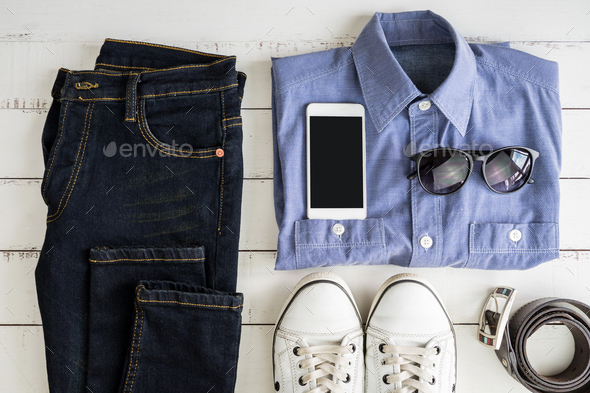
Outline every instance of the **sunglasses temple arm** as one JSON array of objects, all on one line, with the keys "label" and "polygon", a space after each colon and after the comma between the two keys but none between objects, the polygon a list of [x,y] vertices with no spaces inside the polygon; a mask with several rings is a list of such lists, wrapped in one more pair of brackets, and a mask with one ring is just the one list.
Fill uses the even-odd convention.
[{"label": "sunglasses temple arm", "polygon": [[417,173],[418,175],[417,171],[415,171],[406,177],[408,178],[406,179],[412,180],[417,177]]}]

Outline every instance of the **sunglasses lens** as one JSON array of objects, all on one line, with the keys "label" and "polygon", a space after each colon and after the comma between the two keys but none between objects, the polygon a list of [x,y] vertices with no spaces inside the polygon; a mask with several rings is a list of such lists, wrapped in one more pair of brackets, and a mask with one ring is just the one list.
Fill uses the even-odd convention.
[{"label": "sunglasses lens", "polygon": [[468,158],[459,152],[446,150],[433,152],[428,155],[422,157],[419,163],[419,169],[420,179],[424,188],[431,193],[442,195],[451,193],[458,190],[465,182],[470,171]]},{"label": "sunglasses lens", "polygon": [[532,157],[527,151],[519,149],[504,149],[490,156],[486,163],[484,173],[487,181],[491,188],[500,193],[505,193],[515,191],[525,185],[529,178],[532,166]]}]

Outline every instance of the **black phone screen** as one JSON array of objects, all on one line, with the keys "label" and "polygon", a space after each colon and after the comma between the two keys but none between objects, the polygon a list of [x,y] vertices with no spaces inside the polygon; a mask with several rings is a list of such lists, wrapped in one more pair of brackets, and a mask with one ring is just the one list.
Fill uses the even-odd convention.
[{"label": "black phone screen", "polygon": [[362,117],[310,116],[310,190],[311,208],[363,208],[363,164]]}]

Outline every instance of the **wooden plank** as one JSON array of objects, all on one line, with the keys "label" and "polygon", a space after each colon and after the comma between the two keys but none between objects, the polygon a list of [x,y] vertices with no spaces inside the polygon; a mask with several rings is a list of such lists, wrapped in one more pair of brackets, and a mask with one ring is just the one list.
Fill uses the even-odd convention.
[{"label": "wooden plank", "polygon": [[[39,250],[44,240],[46,208],[40,196],[40,180],[20,180],[0,179],[0,198],[3,202],[0,206],[0,250]],[[253,179],[244,181],[240,243],[240,250],[275,250],[278,231],[274,214],[272,180],[257,180]],[[582,224],[590,221],[590,209],[586,208],[587,196],[590,192],[590,181],[586,179],[562,179],[561,183],[560,246],[561,250],[590,250],[590,230]]]},{"label": "wooden plank", "polygon": [[[5,131],[2,133],[3,142],[0,146],[0,178],[42,178],[44,169],[41,145],[41,137],[47,113],[45,109],[22,109],[17,110],[0,110],[0,123]],[[243,110],[244,126],[243,154],[244,158],[244,178],[272,178],[272,148],[271,115],[270,110]]]},{"label": "wooden plank", "polygon": [[[0,53],[4,54],[0,59],[0,69],[13,69],[18,65],[19,73],[9,72],[0,74],[0,84],[2,91],[0,98],[0,109],[27,109],[48,108],[51,102],[50,92],[58,69],[64,67],[74,70],[85,69],[92,69],[102,43],[101,41],[85,42],[0,42]],[[271,80],[270,75],[271,57],[282,57],[319,51],[353,44],[356,37],[350,36],[345,38],[328,38],[324,40],[307,41],[303,40],[274,41],[270,38],[261,41],[233,42],[185,42],[182,46],[213,53],[236,55],[238,60],[236,68],[248,75],[243,104],[243,108],[271,108]],[[562,108],[590,108],[590,80],[587,76],[585,65],[590,63],[590,42],[537,42],[520,41],[512,43],[514,48],[557,62],[560,66],[560,87]],[[481,41],[480,37],[475,37],[477,41]]]},{"label": "wooden plank", "polygon": [[[543,297],[554,296],[576,299],[590,304],[590,252],[567,251],[561,253],[559,259],[525,271],[491,271],[460,269],[411,269],[392,266],[364,266],[324,268],[290,271],[274,271],[276,252],[240,252],[239,263],[238,288],[245,296],[243,324],[271,324],[275,322],[282,306],[290,291],[301,278],[313,271],[330,271],[343,277],[350,287],[363,317],[367,317],[370,305],[381,284],[392,275],[408,272],[421,275],[430,280],[440,294],[454,323],[477,323],[482,305],[495,286],[512,286],[518,290],[514,310],[532,300]],[[37,302],[33,269],[38,259],[39,252],[3,252],[0,261],[0,308],[0,324],[41,324]]]},{"label": "wooden plank", "polygon": [[[0,370],[0,392],[31,392],[44,393],[48,391],[42,328],[38,326],[1,326],[0,331],[0,357],[3,361]],[[458,347],[458,374],[457,393],[477,392],[482,393],[526,393],[529,392],[507,374],[493,351],[479,344],[475,339],[477,327],[472,325],[455,325]],[[248,393],[252,392],[267,393],[274,392],[273,384],[271,351],[272,345],[273,327],[266,325],[243,326],[240,347],[236,393]],[[539,369],[554,369],[568,362],[572,348],[571,339],[563,331],[563,327],[557,326],[541,330],[530,339],[528,345],[535,348],[529,356],[534,356]],[[551,357],[545,354],[551,350]]]},{"label": "wooden plank", "polygon": [[[137,4],[106,0],[98,8],[85,3],[74,6],[65,0],[48,3],[37,3],[33,9],[24,3],[11,3],[2,12],[0,39],[11,41],[39,40],[46,41],[97,41],[107,36],[173,44],[190,36],[202,41],[262,40],[270,38],[285,41],[297,38],[303,40],[342,38],[358,34],[376,10],[384,12],[397,12],[415,10],[417,4],[398,2],[385,6],[378,0],[357,1],[341,0],[336,7],[332,2],[310,2],[296,1],[286,3],[264,0],[249,2],[229,0],[206,3],[182,2],[170,7],[161,7],[161,3],[154,0],[143,1],[139,15]],[[494,40],[573,40],[584,41],[590,39],[590,30],[586,19],[587,5],[583,0],[569,1],[566,6],[558,2],[545,1],[540,4],[531,0],[520,2],[501,0],[491,3],[475,3],[465,0],[441,3],[434,0],[420,2],[420,9],[430,9],[448,19],[461,34],[477,39]],[[130,14],[142,17],[129,18]],[[94,28],[87,28],[90,22]]]}]

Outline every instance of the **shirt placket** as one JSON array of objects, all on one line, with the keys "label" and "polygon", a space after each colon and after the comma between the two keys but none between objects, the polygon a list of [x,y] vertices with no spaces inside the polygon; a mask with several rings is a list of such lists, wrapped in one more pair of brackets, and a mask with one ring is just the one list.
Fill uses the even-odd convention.
[{"label": "shirt placket", "polygon": [[[440,265],[441,255],[443,244],[441,222],[441,196],[432,195],[423,190],[417,177],[412,182],[410,187],[412,218],[412,256],[409,266],[414,267],[435,267]],[[437,107],[426,97],[413,103],[408,107],[410,123],[410,139],[417,152],[439,147],[439,119],[441,114]]]}]

